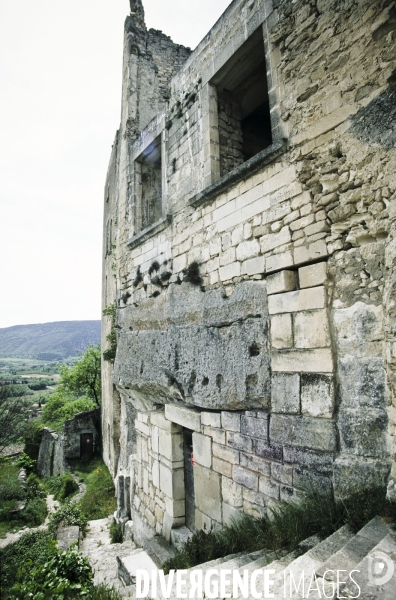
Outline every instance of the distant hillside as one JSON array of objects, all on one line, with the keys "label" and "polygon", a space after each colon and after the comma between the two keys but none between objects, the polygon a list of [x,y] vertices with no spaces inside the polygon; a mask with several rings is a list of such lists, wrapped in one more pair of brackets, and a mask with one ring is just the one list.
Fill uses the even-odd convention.
[{"label": "distant hillside", "polygon": [[65,321],[41,324],[19,325],[6,328],[0,328],[0,357],[32,358],[42,360],[60,360],[73,356],[77,356],[80,351],[84,351],[88,345],[100,343],[101,323],[98,319],[89,321]]}]

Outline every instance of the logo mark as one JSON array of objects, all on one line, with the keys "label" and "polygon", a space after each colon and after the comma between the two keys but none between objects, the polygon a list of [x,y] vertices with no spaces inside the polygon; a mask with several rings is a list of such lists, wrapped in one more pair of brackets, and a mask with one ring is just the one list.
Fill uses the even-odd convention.
[{"label": "logo mark", "polygon": [[389,582],[393,576],[395,569],[394,561],[385,553],[380,551],[375,551],[368,556],[368,577],[370,585],[383,585]]}]

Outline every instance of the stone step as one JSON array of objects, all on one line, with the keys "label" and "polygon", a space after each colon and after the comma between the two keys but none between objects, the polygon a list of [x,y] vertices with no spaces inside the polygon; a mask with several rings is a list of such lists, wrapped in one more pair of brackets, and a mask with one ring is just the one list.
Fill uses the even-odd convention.
[{"label": "stone step", "polygon": [[340,586],[340,592],[339,596],[350,600],[359,594],[359,600],[394,600],[396,593],[396,533],[390,532],[377,545],[373,547],[369,554],[359,563],[355,567],[357,572],[353,574],[353,578],[358,583],[359,588],[350,580],[345,584]]},{"label": "stone step", "polygon": [[375,517],[359,531],[356,535],[351,537],[344,545],[325,560],[322,565],[316,569],[316,575],[323,578],[325,574],[328,581],[333,581],[337,571],[345,570],[349,572],[353,570],[360,561],[370,552],[373,547],[389,534],[389,527],[384,523],[380,517]]},{"label": "stone step", "polygon": [[[254,571],[266,568],[270,568],[276,570],[277,572],[284,569],[288,564],[298,556],[297,552],[289,553],[283,550],[278,552],[263,550],[258,553],[262,555],[255,560],[242,566],[243,567],[237,569],[242,579],[243,578],[244,572],[247,571],[249,580]],[[225,593],[230,594],[233,598],[233,586],[232,583],[226,586]]]},{"label": "stone step", "polygon": [[[305,553],[298,557],[293,561],[283,570],[270,577],[275,582],[271,587],[271,591],[274,595],[274,600],[283,600],[285,596],[285,584],[288,598],[299,599],[300,595],[294,592],[293,580],[298,587],[300,580],[303,580],[304,588],[308,589],[312,578],[314,578],[316,570],[332,555],[345,545],[345,543],[353,537],[353,533],[346,525],[340,529]],[[264,587],[263,584],[256,586],[259,592],[264,593]],[[289,585],[292,581],[292,586]]]},{"label": "stone step", "polygon": [[[185,577],[186,581],[189,581],[190,572],[195,569],[201,569],[206,572],[208,570],[214,568],[219,568],[218,565],[235,560],[240,558],[243,562],[247,555],[243,552],[216,559],[201,564],[186,570],[186,574]],[[160,588],[157,592],[156,598],[152,598],[151,600],[165,600],[165,598],[162,594]],[[176,582],[175,580],[172,586],[171,598],[176,599]],[[169,580],[169,574],[165,578],[165,583],[167,584]],[[182,591],[185,593],[185,590]]]},{"label": "stone step", "polygon": [[145,550],[139,549],[127,556],[121,557],[117,556],[118,568],[118,578],[127,586],[131,586],[135,583],[136,573],[137,570],[144,570],[151,574],[151,572],[158,571],[158,567]]},{"label": "stone step", "polygon": [[162,565],[169,559],[173,558],[176,554],[176,550],[171,546],[168,543],[162,536],[156,536],[146,541],[144,545],[144,549],[151,558],[158,568],[162,568]]}]

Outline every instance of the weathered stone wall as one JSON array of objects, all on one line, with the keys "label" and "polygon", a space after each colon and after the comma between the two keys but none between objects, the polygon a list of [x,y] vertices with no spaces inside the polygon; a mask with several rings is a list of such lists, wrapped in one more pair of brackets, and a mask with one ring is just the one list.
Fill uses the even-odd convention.
[{"label": "weathered stone wall", "polygon": [[100,452],[101,437],[100,434],[101,425],[100,420],[100,408],[95,410],[79,413],[72,418],[68,419],[58,434],[48,428],[44,428],[43,437],[40,446],[37,464],[37,472],[42,477],[49,477],[53,475],[63,475],[67,467],[67,459],[80,458],[81,454],[80,437],[82,433],[92,433],[93,439],[93,453]]},{"label": "weathered stone wall", "polygon": [[[394,308],[396,172],[395,129],[396,3],[347,0],[285,1],[235,0],[171,80],[169,100],[137,136],[127,126],[131,104],[138,96],[133,90],[127,103],[124,80],[123,118],[110,173],[116,217],[112,297],[117,304],[118,349],[113,373],[107,371],[102,425],[115,431],[117,419],[111,387],[114,383],[122,398],[118,416],[136,410],[136,445],[130,431],[105,439],[106,461],[129,482],[129,503],[146,527],[161,534],[182,523],[181,459],[167,456],[170,433],[179,439],[182,426],[190,428],[178,415],[183,405],[200,421],[193,428],[194,452],[206,456],[194,468],[198,488],[204,479],[212,492],[201,502],[198,490],[196,524],[225,523],[234,509],[257,514],[276,500],[297,495],[307,481],[342,495],[360,487],[387,483],[395,451],[395,312]],[[220,164],[219,136],[223,127],[215,76],[259,27],[264,41],[272,128],[272,145],[226,174]],[[141,232],[134,229],[136,161],[153,141],[160,138],[162,162],[162,218]],[[155,446],[155,427],[162,429],[163,451]],[[172,473],[161,488],[159,464]],[[109,273],[109,257],[104,272]]]}]

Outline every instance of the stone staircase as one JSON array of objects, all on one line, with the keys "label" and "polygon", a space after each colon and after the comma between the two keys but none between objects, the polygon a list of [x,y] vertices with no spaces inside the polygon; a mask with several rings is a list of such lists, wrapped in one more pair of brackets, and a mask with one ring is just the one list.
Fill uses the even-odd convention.
[{"label": "stone staircase", "polygon": [[[183,579],[189,581],[190,571],[201,570],[203,578],[211,569],[222,570],[230,570],[227,579],[231,578],[233,571],[238,571],[242,581],[246,570],[249,582],[255,570],[271,570],[270,576],[271,584],[269,590],[275,600],[290,598],[294,600],[325,598],[345,598],[349,600],[357,596],[361,600],[394,600],[396,596],[396,533],[381,518],[376,517],[354,535],[346,525],[324,540],[319,539],[315,535],[301,543],[297,551],[290,553],[284,551],[272,552],[264,550],[248,554],[239,553],[198,565],[183,574]],[[159,585],[155,594],[146,596],[152,600],[163,600],[167,597],[177,600],[182,597],[176,590],[176,580],[171,584],[168,574],[165,578],[165,583],[171,587],[169,596],[162,593]],[[119,590],[124,597],[137,598],[132,574],[127,586]],[[133,552],[135,566],[142,565],[149,555],[145,550],[140,549]],[[256,591],[266,598],[262,571],[257,578]],[[218,593],[215,597],[221,600],[233,596],[232,583],[225,586],[225,594]],[[211,588],[220,583],[220,576],[211,575]],[[198,594],[189,596],[190,588],[182,585],[181,592],[190,597],[200,598]],[[253,596],[240,594],[237,598],[253,600]],[[147,570],[151,571],[153,563],[150,558],[151,563],[147,562]],[[384,573],[390,575],[389,581],[385,581]],[[339,573],[339,584],[337,587],[337,570]],[[351,571],[354,581],[348,577]]]},{"label": "stone staircase", "polygon": [[[256,590],[259,597],[268,597],[264,585],[263,569],[271,571],[270,576],[271,584],[269,590],[275,600],[290,598],[294,600],[327,598],[352,600],[355,596],[362,600],[394,600],[396,596],[396,533],[381,518],[375,517],[355,535],[346,525],[324,540],[314,536],[303,541],[295,552],[288,553],[283,550],[275,552],[263,550],[248,554],[238,553],[198,565],[182,575],[187,582],[192,571],[201,570],[203,579],[210,570],[224,571],[229,570],[227,580],[237,570],[242,581],[246,572],[249,583],[254,572],[261,571],[257,577]],[[90,529],[80,549],[89,558],[95,573],[95,584],[105,582],[116,589],[122,598],[136,599],[135,575],[137,569],[144,569],[150,573],[161,567],[162,562],[171,556],[172,550],[160,536],[148,541],[144,548],[136,548],[132,541],[121,544],[110,544],[108,529],[110,520],[90,521]],[[152,600],[163,600],[167,597],[177,600],[182,597],[177,591],[175,577],[172,583],[167,575],[164,583],[170,586],[170,595],[164,595],[158,583],[155,595],[150,593],[146,596]],[[225,594],[217,593],[216,598],[220,600],[233,596],[233,588],[231,583],[225,586]],[[220,576],[211,574],[211,587],[220,586]],[[180,591],[189,597],[200,598],[198,594],[190,596],[190,587],[182,586]],[[240,594],[236,597],[253,600],[253,596]],[[388,573],[392,576],[387,582],[384,575]],[[340,582],[337,593],[337,570]],[[352,577],[359,587],[348,576],[353,570]]]}]

